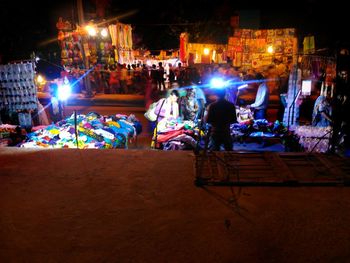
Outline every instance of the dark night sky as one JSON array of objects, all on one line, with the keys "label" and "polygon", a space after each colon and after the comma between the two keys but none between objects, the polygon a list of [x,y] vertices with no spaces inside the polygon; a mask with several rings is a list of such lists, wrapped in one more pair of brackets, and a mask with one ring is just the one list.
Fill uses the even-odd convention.
[{"label": "dark night sky", "polygon": [[[316,48],[333,47],[338,40],[349,40],[349,30],[345,28],[349,15],[347,9],[337,0],[325,4],[315,0],[300,1],[296,0],[287,2],[277,1],[269,1],[266,6],[266,0],[255,3],[237,0],[210,0],[194,1],[186,0],[156,2],[152,1],[132,1],[128,0],[120,1],[111,0],[111,5],[107,12],[107,17],[115,17],[132,10],[137,11],[134,15],[121,19],[120,22],[132,24],[137,38],[137,45],[143,45],[152,50],[178,48],[178,33],[187,29],[194,32],[201,32],[196,39],[204,41],[212,36],[217,41],[225,42],[230,31],[228,24],[229,18],[235,11],[251,9],[260,11],[260,28],[274,28],[293,27],[297,28],[300,38],[309,33],[314,33],[316,37]],[[56,48],[55,42],[50,45],[39,45],[44,41],[57,36],[57,31],[55,25],[59,15],[69,20],[77,18],[75,12],[76,0],[46,1],[41,0],[20,2],[0,0],[0,52],[4,61],[15,59],[28,58],[30,51],[47,52]],[[89,13],[94,9],[93,0],[84,0],[85,13]]]}]

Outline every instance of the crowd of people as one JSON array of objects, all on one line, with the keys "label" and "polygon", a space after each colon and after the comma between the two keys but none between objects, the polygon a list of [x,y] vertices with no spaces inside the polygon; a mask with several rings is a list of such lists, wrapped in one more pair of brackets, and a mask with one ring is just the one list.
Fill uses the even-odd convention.
[{"label": "crowd of people", "polygon": [[[88,75],[93,93],[112,94],[140,94],[145,96],[145,105],[146,109],[154,102],[159,101],[158,106],[158,122],[169,117],[179,118],[196,122],[204,119],[204,112],[209,113],[210,105],[223,99],[222,94],[213,94],[209,81],[215,76],[221,77],[228,83],[224,90],[226,91],[224,99],[234,105],[235,109],[241,108],[252,112],[254,119],[266,119],[271,94],[277,95],[280,100],[276,118],[281,122],[285,121],[285,110],[290,106],[283,102],[290,88],[290,77],[294,75],[292,64],[287,65],[276,59],[273,64],[259,69],[250,69],[245,71],[228,64],[218,64],[196,65],[184,67],[180,61],[173,65],[169,63],[164,65],[165,62],[149,65],[139,63],[130,65],[119,64],[102,67],[98,65]],[[324,93],[315,102],[311,124],[315,126],[329,126],[332,122],[330,98],[330,93]],[[68,77],[73,84],[73,92],[79,93],[85,91],[84,83],[81,77],[84,73],[76,67],[68,73],[64,71],[63,76]],[[248,101],[241,98],[248,90],[252,95]],[[241,89],[244,82],[246,87]],[[297,86],[301,88],[298,81]],[[210,116],[208,122],[212,121]]]},{"label": "crowd of people", "polygon": [[[251,110],[254,114],[255,119],[265,119],[269,100],[269,96],[271,88],[277,80],[274,75],[274,67],[267,67],[258,72],[251,70],[243,74],[237,69],[231,66],[225,66],[223,67],[213,67],[210,72],[205,78],[201,79],[199,83],[192,80],[189,85],[183,86],[177,85],[172,87],[167,97],[159,100],[155,109],[155,113],[157,116],[155,123],[156,127],[151,127],[157,129],[157,124],[162,122],[167,119],[175,119],[179,118],[183,121],[189,121],[196,122],[200,121],[205,123],[210,127],[208,136],[210,137],[209,147],[214,150],[218,150],[222,146],[227,150],[232,150],[232,139],[230,131],[230,125],[237,122],[237,108],[243,106]],[[247,87],[254,89],[256,94],[254,102],[250,104],[240,99],[240,88],[244,83],[248,83]],[[222,78],[224,85],[222,88],[216,88],[209,82],[213,76]]]}]

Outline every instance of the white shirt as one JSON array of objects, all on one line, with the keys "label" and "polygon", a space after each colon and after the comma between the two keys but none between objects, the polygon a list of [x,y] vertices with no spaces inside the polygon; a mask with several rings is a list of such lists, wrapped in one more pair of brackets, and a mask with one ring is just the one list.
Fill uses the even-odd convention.
[{"label": "white shirt", "polygon": [[268,92],[268,88],[266,84],[267,83],[263,83],[259,85],[255,100],[256,101],[252,104],[251,105],[252,108],[259,109],[263,109],[267,108],[268,100],[268,96],[269,96]]}]

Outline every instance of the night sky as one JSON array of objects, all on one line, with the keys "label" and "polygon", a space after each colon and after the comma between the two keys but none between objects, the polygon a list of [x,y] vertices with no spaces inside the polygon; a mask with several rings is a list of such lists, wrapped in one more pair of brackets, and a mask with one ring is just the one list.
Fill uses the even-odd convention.
[{"label": "night sky", "polygon": [[[239,11],[256,10],[260,15],[260,28],[274,28],[293,27],[297,28],[300,40],[307,34],[314,34],[316,38],[316,48],[334,47],[338,41],[349,41],[349,31],[346,26],[349,15],[348,11],[338,0],[332,1],[327,4],[314,0],[282,2],[274,1],[253,3],[245,1],[215,0],[192,1],[188,0],[155,2],[151,1],[119,1],[111,0],[110,5],[106,12],[107,18],[119,16],[129,11],[136,12],[128,17],[121,18],[120,22],[132,24],[135,39],[134,43],[136,47],[144,47],[156,52],[161,49],[176,49],[179,45],[178,34],[186,30],[191,32],[192,40],[200,42],[215,42],[227,43],[227,36],[233,32],[229,26],[229,19],[232,14]],[[27,59],[32,50],[44,56],[57,50],[57,42],[53,41],[49,44],[44,44],[47,40],[57,38],[56,23],[59,17],[77,22],[76,5],[76,0],[46,1],[41,0],[21,2],[0,0],[0,20],[1,26],[0,53],[2,57],[3,63],[17,59]],[[84,0],[84,7],[87,19],[95,9],[95,0]]]}]

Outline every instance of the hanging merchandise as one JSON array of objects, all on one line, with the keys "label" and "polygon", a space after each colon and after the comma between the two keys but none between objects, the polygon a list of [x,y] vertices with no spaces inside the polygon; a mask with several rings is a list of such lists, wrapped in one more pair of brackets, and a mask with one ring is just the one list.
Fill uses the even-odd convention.
[{"label": "hanging merchandise", "polygon": [[90,67],[99,63],[105,64],[109,63],[112,58],[113,60],[113,64],[117,61],[115,57],[109,58],[112,53],[113,46],[116,46],[115,37],[115,31],[111,24],[108,29],[104,27],[96,28],[95,34],[90,35],[86,28],[78,26],[74,29],[71,27],[59,27],[60,22],[57,23],[58,33],[58,41],[61,48],[61,65],[68,68],[76,68],[84,69],[85,67],[83,56],[83,52],[90,63]]},{"label": "hanging merchandise", "polygon": [[0,109],[4,109],[11,112],[28,111],[32,111],[37,109],[37,90],[34,81],[35,70],[34,69],[35,65],[34,62],[27,62],[25,63],[0,65]]},{"label": "hanging merchandise", "polygon": [[117,62],[121,64],[132,64],[134,60],[133,52],[132,47],[133,43],[132,42],[132,29],[131,25],[123,24],[118,22],[118,23],[114,25],[110,25],[108,29],[110,33],[112,44],[115,48],[115,52],[114,56],[115,62]]},{"label": "hanging merchandise", "polygon": [[303,46],[304,54],[311,54],[315,53],[315,41],[314,36],[305,36],[303,42]]},{"label": "hanging merchandise", "polygon": [[31,113],[37,109],[37,89],[34,82],[35,68],[35,62],[26,62],[24,63],[0,65],[0,110],[5,110],[9,115],[18,114],[18,123],[24,128],[30,128],[32,125]]},{"label": "hanging merchandise", "polygon": [[186,63],[187,55],[186,53],[188,40],[188,34],[186,33],[181,33],[180,36],[180,59],[182,63]]},{"label": "hanging merchandise", "polygon": [[235,54],[233,62],[234,66],[239,66],[247,69],[254,68],[258,68],[262,66],[270,65],[275,57],[279,57],[285,64],[288,61],[294,61],[297,53],[297,39],[295,36],[295,28],[286,28],[284,29],[254,30],[248,29],[235,29],[233,37],[229,37],[227,48],[229,53]]}]

